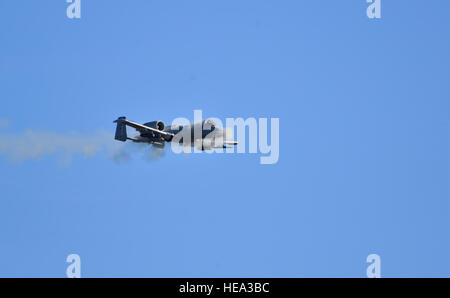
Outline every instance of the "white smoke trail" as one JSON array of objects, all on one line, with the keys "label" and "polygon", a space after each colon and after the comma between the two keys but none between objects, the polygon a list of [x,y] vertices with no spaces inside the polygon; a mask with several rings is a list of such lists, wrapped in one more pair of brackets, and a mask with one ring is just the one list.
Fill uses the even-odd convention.
[{"label": "white smoke trail", "polygon": [[151,162],[156,160],[164,156],[165,156],[166,149],[154,146],[144,143],[136,143],[128,142],[126,143],[122,143],[114,149],[110,155],[114,160],[117,163],[127,162],[133,159],[133,157],[142,157],[146,161]]},{"label": "white smoke trail", "polygon": [[106,149],[113,153],[115,146],[113,142],[113,135],[100,131],[91,135],[86,136],[74,133],[36,132],[30,130],[22,134],[0,133],[0,155],[6,156],[8,160],[15,162],[38,159],[45,156],[57,154],[62,156],[65,159],[71,159],[73,155],[80,154],[89,157],[93,156],[100,151]]},{"label": "white smoke trail", "polygon": [[159,149],[149,149],[149,144],[143,144],[123,143],[115,141],[113,134],[105,131],[100,131],[87,135],[75,133],[38,132],[30,130],[22,134],[4,133],[0,133],[0,156],[4,157],[9,161],[15,163],[31,160],[38,160],[47,156],[57,156],[60,162],[67,165],[72,161],[73,157],[79,155],[87,158],[95,156],[101,153],[105,154],[118,163],[131,160],[134,155],[143,155],[145,160],[151,161],[162,156],[159,150],[156,156],[154,151]]}]

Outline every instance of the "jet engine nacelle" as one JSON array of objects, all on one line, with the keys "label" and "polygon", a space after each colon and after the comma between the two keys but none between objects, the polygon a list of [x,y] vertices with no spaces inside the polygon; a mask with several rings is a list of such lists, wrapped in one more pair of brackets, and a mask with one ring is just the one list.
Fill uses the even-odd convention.
[{"label": "jet engine nacelle", "polygon": [[158,130],[163,131],[165,127],[165,125],[163,121],[152,121],[154,122],[149,122],[143,125],[153,128],[158,129]]}]

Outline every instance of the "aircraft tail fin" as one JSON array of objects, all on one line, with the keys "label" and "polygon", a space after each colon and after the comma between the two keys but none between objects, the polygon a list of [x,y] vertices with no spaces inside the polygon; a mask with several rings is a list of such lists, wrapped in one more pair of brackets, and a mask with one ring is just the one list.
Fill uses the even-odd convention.
[{"label": "aircraft tail fin", "polygon": [[127,119],[125,118],[127,117],[120,117],[113,123],[117,123],[117,125],[115,135],[115,139],[119,141],[125,142],[127,139],[127,132],[125,123],[122,121]]}]

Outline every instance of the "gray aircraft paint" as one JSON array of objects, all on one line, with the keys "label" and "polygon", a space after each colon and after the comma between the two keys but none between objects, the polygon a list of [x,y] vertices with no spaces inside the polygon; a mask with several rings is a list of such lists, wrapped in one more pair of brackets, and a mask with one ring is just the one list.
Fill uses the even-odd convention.
[{"label": "gray aircraft paint", "polygon": [[[211,120],[205,120],[199,123],[184,125],[179,125],[165,126],[163,121],[154,121],[141,124],[129,121],[124,117],[120,117],[114,122],[117,123],[115,138],[116,140],[124,142],[128,140],[140,143],[146,143],[161,147],[164,147],[165,143],[170,142],[174,142],[188,146],[195,147],[200,150],[209,150],[219,148],[227,148],[227,145],[237,145],[237,142],[226,140],[226,133],[224,129],[218,126]],[[126,125],[135,128],[140,134],[135,137],[128,137],[126,129]]]}]

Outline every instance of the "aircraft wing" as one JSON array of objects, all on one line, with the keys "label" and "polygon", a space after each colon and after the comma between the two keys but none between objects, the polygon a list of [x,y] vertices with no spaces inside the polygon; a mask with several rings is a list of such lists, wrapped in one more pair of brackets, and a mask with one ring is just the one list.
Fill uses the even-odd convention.
[{"label": "aircraft wing", "polygon": [[119,127],[119,124],[126,125],[135,128],[135,129],[140,131],[144,130],[154,132],[152,133],[158,134],[164,136],[171,137],[175,136],[173,134],[169,133],[150,127],[137,123],[127,120],[123,117],[121,117],[115,121],[114,122],[118,124]]}]

